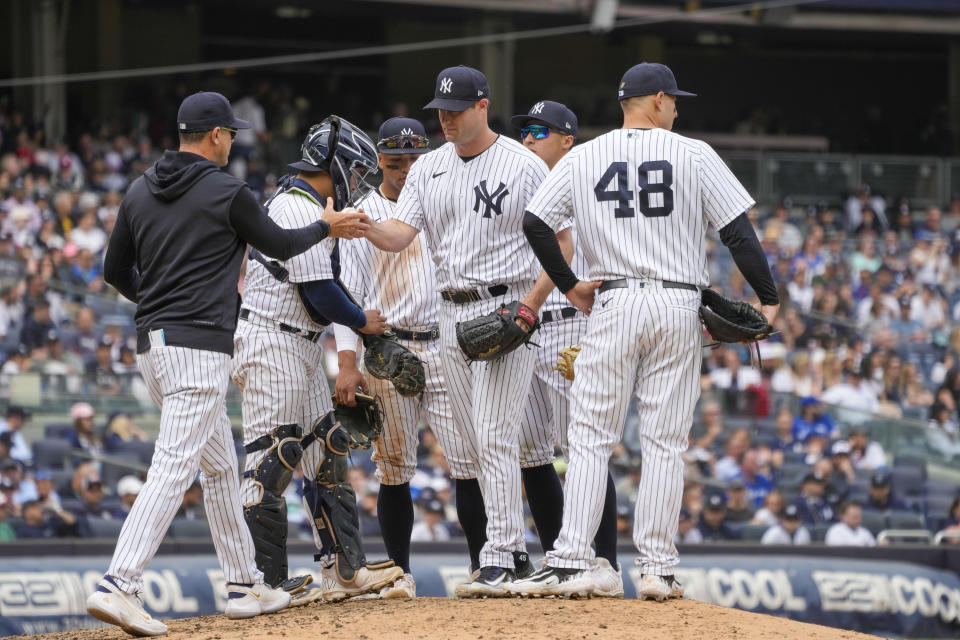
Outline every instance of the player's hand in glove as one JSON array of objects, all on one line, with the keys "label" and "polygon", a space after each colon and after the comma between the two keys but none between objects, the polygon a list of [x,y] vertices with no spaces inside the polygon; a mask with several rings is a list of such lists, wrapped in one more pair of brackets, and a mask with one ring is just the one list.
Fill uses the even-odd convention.
[{"label": "player's hand in glove", "polygon": [[352,208],[347,208],[339,212],[334,210],[334,200],[328,196],[322,219],[330,225],[330,237],[351,239],[363,237],[370,227],[370,218],[360,210]]},{"label": "player's hand in glove", "polygon": [[731,300],[710,289],[705,289],[702,293],[702,300],[699,312],[701,320],[714,340],[729,343],[750,343],[768,338],[773,332],[773,328],[768,322],[764,314],[745,302]]},{"label": "player's hand in glove", "polygon": [[406,347],[400,344],[392,332],[386,332],[382,336],[362,335],[364,345],[364,364],[367,372],[373,377],[391,381],[400,395],[408,397],[420,394],[425,389],[425,372],[423,364],[419,357]]},{"label": "player's hand in glove", "polygon": [[334,394],[334,409],[336,418],[348,435],[348,444],[350,449],[369,449],[382,433],[383,427],[383,411],[378,397],[357,393],[355,397],[355,406],[351,407],[339,404]]},{"label": "player's hand in glove", "polygon": [[567,347],[560,350],[556,366],[554,370],[559,371],[562,376],[568,380],[574,380],[574,363],[581,350],[580,344]]},{"label": "player's hand in glove", "polygon": [[468,360],[494,360],[511,352],[520,346],[529,343],[531,336],[541,326],[536,311],[519,301],[514,301],[507,305],[503,305],[489,314],[468,321],[456,323],[456,331],[458,344]]},{"label": "player's hand in glove", "polygon": [[379,310],[364,310],[367,320],[366,324],[358,330],[360,332],[364,334],[383,334],[386,330],[386,318],[381,314]]},{"label": "player's hand in glove", "polygon": [[356,405],[355,398],[358,388],[364,393],[370,393],[366,380],[356,365],[355,352],[351,351],[345,351],[340,354],[347,356],[339,358],[339,371],[336,379],[334,396],[340,404],[351,407]]}]

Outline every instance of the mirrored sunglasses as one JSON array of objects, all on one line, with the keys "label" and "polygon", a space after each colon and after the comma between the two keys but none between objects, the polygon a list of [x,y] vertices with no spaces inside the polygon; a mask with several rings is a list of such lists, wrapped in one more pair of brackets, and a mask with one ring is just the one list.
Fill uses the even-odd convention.
[{"label": "mirrored sunglasses", "polygon": [[551,130],[548,126],[544,125],[531,124],[521,128],[521,140],[525,139],[528,135],[532,135],[534,139],[546,139],[550,134]]},{"label": "mirrored sunglasses", "polygon": [[425,148],[429,146],[429,139],[423,136],[417,135],[398,135],[379,140],[377,144],[378,148],[385,149],[405,149],[403,148],[420,149]]}]

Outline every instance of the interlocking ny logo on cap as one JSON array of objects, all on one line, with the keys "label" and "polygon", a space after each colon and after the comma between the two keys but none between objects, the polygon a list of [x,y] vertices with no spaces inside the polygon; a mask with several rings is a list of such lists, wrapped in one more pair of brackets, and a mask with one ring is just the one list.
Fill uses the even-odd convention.
[{"label": "interlocking ny logo on cap", "polygon": [[452,79],[448,77],[442,79],[441,82],[440,91],[443,93],[450,93],[452,90]]},{"label": "interlocking ny logo on cap", "polygon": [[544,102],[540,102],[536,103],[531,109],[530,113],[533,114],[541,114],[543,110],[544,106]]},{"label": "interlocking ny logo on cap", "polygon": [[401,135],[413,135],[413,133],[412,129],[408,128],[404,128],[400,131]]}]

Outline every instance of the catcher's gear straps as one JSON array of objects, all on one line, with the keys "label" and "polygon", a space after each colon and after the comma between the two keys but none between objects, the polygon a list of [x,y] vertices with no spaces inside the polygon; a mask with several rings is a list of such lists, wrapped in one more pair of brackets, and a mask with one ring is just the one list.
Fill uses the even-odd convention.
[{"label": "catcher's gear straps", "polygon": [[244,516],[250,530],[254,545],[256,564],[263,573],[265,582],[272,587],[276,587],[287,578],[288,571],[286,549],[288,527],[286,502],[282,495],[291,480],[293,471],[300,462],[303,452],[300,442],[302,431],[297,423],[278,426],[273,432],[255,440],[244,447],[248,454],[267,449],[267,454],[253,470],[244,472],[242,477],[250,477],[259,490],[259,500],[244,506]]}]

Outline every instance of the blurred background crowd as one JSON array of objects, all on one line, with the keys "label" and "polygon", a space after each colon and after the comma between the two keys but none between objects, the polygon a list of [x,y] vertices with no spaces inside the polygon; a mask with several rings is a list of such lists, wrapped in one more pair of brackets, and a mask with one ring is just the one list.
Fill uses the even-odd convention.
[{"label": "blurred background crowd", "polygon": [[[722,347],[704,351],[701,400],[691,432],[678,542],[693,543],[744,539],[775,543],[877,544],[896,538],[891,532],[960,531],[957,483],[929,478],[926,455],[933,450],[948,464],[960,461],[960,198],[939,206],[915,207],[907,198],[874,191],[864,183],[840,205],[797,206],[788,198],[749,212],[780,288],[783,305],[774,337],[752,352],[744,347]],[[174,121],[170,113],[145,113],[130,127],[111,121],[64,141],[50,140],[8,101],[0,97],[0,393],[7,398],[21,373],[37,375],[45,398],[133,398],[132,406],[102,414],[87,402],[68,402],[69,421],[44,423],[29,440],[23,432],[32,414],[9,401],[0,428],[0,539],[114,536],[139,489],[153,448],[148,430],[137,425],[151,405],[136,368],[131,306],[102,282],[102,259],[125,189],[173,143],[164,123]],[[312,115],[303,99],[262,82],[234,101],[236,113],[255,125],[237,136],[228,170],[247,181],[260,198],[268,197],[277,181],[277,168],[297,157],[299,141]],[[414,540],[445,540],[459,535],[447,465],[432,433],[422,429],[418,473],[411,484],[418,509]],[[610,463],[618,481],[620,530],[628,540],[641,464],[628,423],[624,442]],[[377,481],[368,455],[356,451],[349,477],[361,503],[361,525],[366,535],[379,536],[376,514]],[[729,296],[752,301],[755,297],[714,235],[710,251],[711,281]],[[924,424],[915,448],[886,451],[875,432],[878,418]],[[192,535],[205,533],[201,491],[196,483],[186,495],[172,534]],[[300,478],[288,490],[289,515],[305,539],[311,537],[300,504]],[[331,336],[325,341],[328,377],[336,376],[336,352]]]}]

